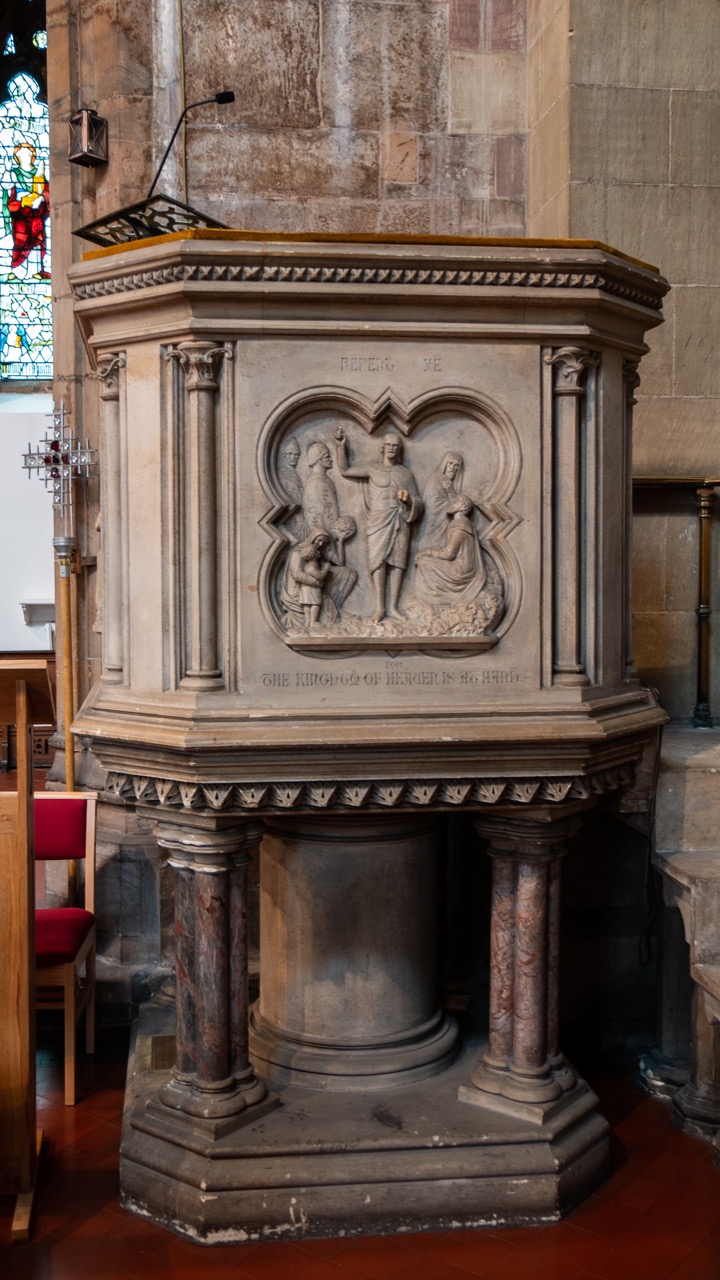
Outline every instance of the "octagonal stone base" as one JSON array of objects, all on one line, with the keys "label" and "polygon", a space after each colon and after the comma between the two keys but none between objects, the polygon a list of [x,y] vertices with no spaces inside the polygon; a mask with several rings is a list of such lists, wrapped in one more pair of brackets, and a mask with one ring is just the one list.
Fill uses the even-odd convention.
[{"label": "octagonal stone base", "polygon": [[281,1091],[278,1109],[218,1141],[209,1142],[146,1111],[146,1104],[168,1077],[168,1071],[152,1070],[153,1048],[171,1029],[165,1012],[147,1008],[143,1013],[130,1063],[120,1169],[121,1200],[126,1208],[202,1243],[238,1242],[545,1223],[558,1220],[606,1179],[608,1166],[608,1125],[595,1109],[597,1098],[581,1080],[545,1123],[533,1124],[458,1101],[458,1088],[468,1081],[482,1046],[469,1042],[457,1062],[440,1076],[388,1090],[339,1094],[291,1086]]}]

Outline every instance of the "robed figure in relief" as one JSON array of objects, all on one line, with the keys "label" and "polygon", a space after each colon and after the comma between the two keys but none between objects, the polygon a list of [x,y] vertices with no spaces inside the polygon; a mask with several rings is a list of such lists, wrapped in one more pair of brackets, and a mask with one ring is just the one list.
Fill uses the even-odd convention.
[{"label": "robed figure in relief", "polygon": [[447,533],[447,518],[449,505],[462,491],[464,465],[462,455],[456,452],[448,451],[443,456],[440,464],[429,476],[423,491],[424,514],[421,541],[421,547],[436,547],[444,543]]},{"label": "robed figure in relief", "polygon": [[412,529],[422,512],[422,503],[413,473],[402,462],[402,442],[397,432],[389,432],[383,437],[380,463],[369,466],[349,466],[344,429],[340,425],[335,432],[339,472],[345,478],[364,481],[367,516],[365,524],[369,566],[375,597],[375,611],[371,621],[380,622],[383,618],[404,619],[399,604],[401,589],[408,562]]}]

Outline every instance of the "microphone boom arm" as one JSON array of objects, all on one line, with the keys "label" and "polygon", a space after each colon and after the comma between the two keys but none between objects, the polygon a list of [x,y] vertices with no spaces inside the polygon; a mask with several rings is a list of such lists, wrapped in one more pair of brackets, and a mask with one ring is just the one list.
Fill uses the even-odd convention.
[{"label": "microphone boom arm", "polygon": [[187,105],[181,113],[165,151],[146,198],[150,200],[183,121],[188,111],[197,107],[215,102],[222,105],[235,101],[234,91],[224,90],[206,99]]}]

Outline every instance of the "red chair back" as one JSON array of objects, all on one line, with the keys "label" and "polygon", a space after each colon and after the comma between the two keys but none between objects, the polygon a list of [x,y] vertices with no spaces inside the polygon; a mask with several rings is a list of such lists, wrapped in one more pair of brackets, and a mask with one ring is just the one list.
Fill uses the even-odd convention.
[{"label": "red chair back", "polygon": [[35,856],[36,860],[69,860],[86,858],[87,800],[83,798],[56,798],[45,795],[39,803],[36,798],[34,806]]}]

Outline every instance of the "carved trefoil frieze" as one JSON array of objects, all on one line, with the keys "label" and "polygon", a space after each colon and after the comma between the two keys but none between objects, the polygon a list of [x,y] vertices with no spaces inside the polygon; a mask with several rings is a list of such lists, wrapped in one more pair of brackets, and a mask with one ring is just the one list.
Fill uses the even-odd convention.
[{"label": "carved trefoil frieze", "polygon": [[662,293],[649,281],[631,284],[624,276],[609,268],[584,270],[528,269],[504,269],[479,267],[439,268],[409,266],[405,261],[384,265],[329,263],[322,265],[309,261],[274,263],[271,252],[263,263],[249,261],[208,266],[200,263],[185,263],[163,266],[139,272],[117,273],[108,278],[85,283],[73,283],[73,295],[78,302],[149,289],[164,285],[202,281],[237,283],[298,283],[317,287],[359,285],[374,287],[413,286],[423,290],[446,287],[500,289],[507,288],[601,292],[656,311],[662,307]]},{"label": "carved trefoil frieze", "polygon": [[120,798],[174,811],[191,810],[201,813],[274,813],[324,810],[336,812],[433,809],[438,810],[511,808],[516,811],[538,804],[561,806],[567,801],[586,801],[631,785],[634,778],[633,761],[596,771],[590,775],[574,774],[495,777],[488,775],[453,778],[425,776],[402,779],[325,779],[291,782],[260,780],[252,782],[186,782],[110,771],[106,790]]},{"label": "carved trefoil frieze", "polygon": [[520,519],[510,504],[521,471],[521,451],[515,427],[497,406],[468,390],[440,389],[407,404],[389,390],[372,402],[355,391],[334,387],[308,389],[279,408],[265,427],[260,454],[261,482],[274,503],[261,522],[272,539],[259,574],[260,599],[271,627],[290,647],[304,651],[381,649],[479,652],[493,648],[515,618],[522,593],[522,574],[509,538]]}]

